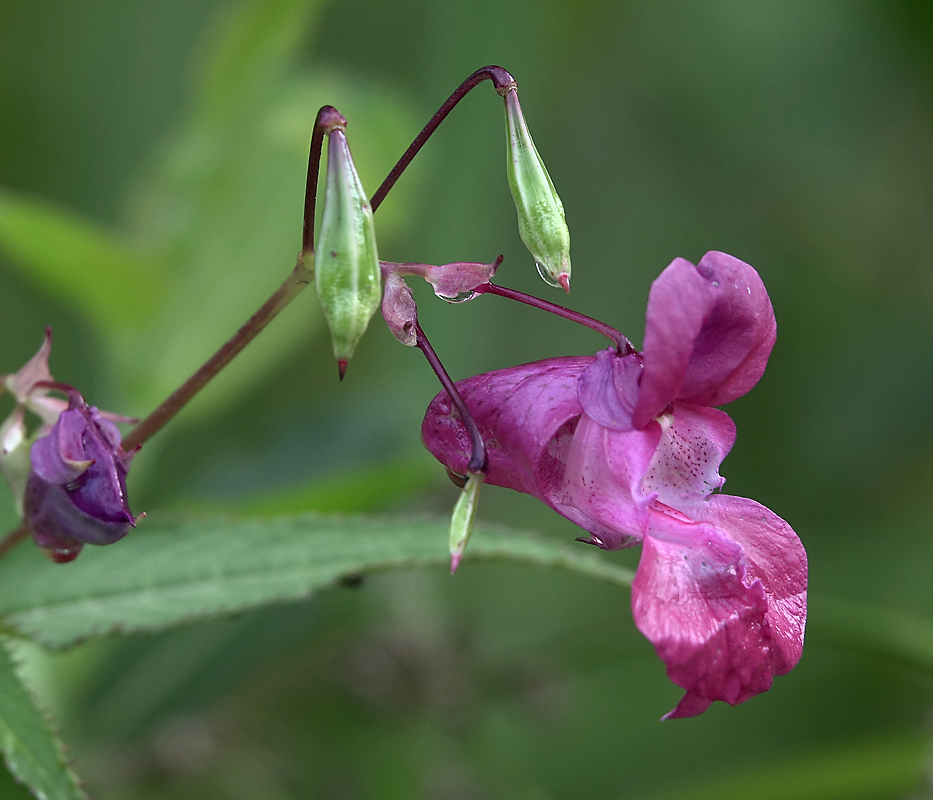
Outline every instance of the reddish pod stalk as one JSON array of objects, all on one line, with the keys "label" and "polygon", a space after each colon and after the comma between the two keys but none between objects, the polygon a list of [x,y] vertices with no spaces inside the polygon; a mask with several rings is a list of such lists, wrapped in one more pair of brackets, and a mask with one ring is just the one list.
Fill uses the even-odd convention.
[{"label": "reddish pod stalk", "polygon": [[446,371],[429,342],[419,324],[415,322],[416,345],[422,352],[440,381],[460,415],[470,440],[472,451],[471,457],[467,465],[467,472],[472,473],[485,473],[487,466],[487,459],[485,445],[479,430],[460,393]]},{"label": "reddish pod stalk", "polygon": [[510,299],[560,316],[589,328],[610,339],[615,345],[617,352],[624,356],[635,352],[635,348],[627,337],[619,331],[600,321],[559,305],[522,292],[490,283],[475,287],[474,291],[479,294],[491,294]]},{"label": "reddish pod stalk", "polygon": [[375,211],[401,175],[433,133],[452,110],[470,91],[485,80],[491,80],[496,90],[500,95],[504,95],[510,87],[516,86],[516,82],[506,70],[498,66],[488,65],[476,71],[463,82],[438,109],[392,169],[370,200],[371,208]]}]

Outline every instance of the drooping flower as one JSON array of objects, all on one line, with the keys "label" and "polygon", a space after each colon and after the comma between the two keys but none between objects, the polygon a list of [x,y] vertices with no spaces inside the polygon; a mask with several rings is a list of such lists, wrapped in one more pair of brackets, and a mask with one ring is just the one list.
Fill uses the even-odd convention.
[{"label": "drooping flower", "polygon": [[[770,299],[755,269],[733,257],[715,252],[706,254],[697,266],[678,258],[651,285],[643,352],[605,351],[590,357],[556,358],[477,376],[456,384],[486,441],[489,464],[486,482],[534,495],[589,533],[583,540],[612,551],[641,543],[643,550],[631,591],[634,621],[666,664],[669,678],[687,692],[667,718],[697,716],[716,699],[736,704],[770,688],[773,677],[787,672],[800,660],[806,615],[807,556],[796,534],[780,517],[752,500],[715,493],[725,483],[717,469],[735,441],[732,419],[716,408],[748,392],[762,376],[777,331]],[[459,416],[443,391],[430,403],[421,431],[426,446],[449,470],[462,473],[472,449]]]},{"label": "drooping flower", "polygon": [[[54,560],[60,562],[74,560],[85,543],[108,544],[121,538],[136,522],[127,505],[125,479],[134,451],[126,454],[121,447],[121,436],[114,422],[136,422],[130,418],[101,411],[88,405],[78,391],[69,385],[55,382],[47,365],[51,349],[51,329],[47,329],[45,339],[37,354],[18,372],[0,376],[0,390],[12,393],[16,402],[13,411],[0,427],[0,469],[12,488],[18,509],[37,543]],[[26,423],[26,410],[38,416],[40,426],[30,433]],[[68,395],[68,401],[51,396],[52,391]]]},{"label": "drooping flower", "polygon": [[39,546],[58,562],[73,561],[85,544],[110,544],[124,537],[136,521],[127,504],[126,477],[135,449],[129,453],[122,451],[120,430],[96,408],[88,405],[78,391],[60,384],[59,389],[67,393],[70,401],[48,434],[37,439],[31,446],[32,467],[27,480],[24,499],[24,518]]}]

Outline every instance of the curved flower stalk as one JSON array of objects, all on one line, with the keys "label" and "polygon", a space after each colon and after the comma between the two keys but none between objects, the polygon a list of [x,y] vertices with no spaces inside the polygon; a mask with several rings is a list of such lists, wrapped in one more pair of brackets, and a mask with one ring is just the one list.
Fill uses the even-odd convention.
[{"label": "curved flower stalk", "polygon": [[[807,568],[805,551],[792,529],[779,516],[751,500],[713,493],[725,483],[717,469],[733,445],[736,430],[729,416],[715,408],[747,393],[760,378],[775,340],[776,326],[770,299],[755,269],[725,253],[707,253],[697,266],[678,258],[653,283],[648,302],[643,352],[607,350],[590,357],[556,358],[477,376],[456,384],[487,443],[487,482],[533,495],[588,532],[582,540],[611,551],[642,543],[643,551],[631,592],[634,621],[665,662],[669,678],[687,692],[666,718],[700,715],[715,699],[737,704],[770,688],[773,677],[787,672],[800,660],[805,626]],[[421,433],[426,446],[448,469],[462,474],[471,449],[459,415],[444,392],[429,405]]]}]

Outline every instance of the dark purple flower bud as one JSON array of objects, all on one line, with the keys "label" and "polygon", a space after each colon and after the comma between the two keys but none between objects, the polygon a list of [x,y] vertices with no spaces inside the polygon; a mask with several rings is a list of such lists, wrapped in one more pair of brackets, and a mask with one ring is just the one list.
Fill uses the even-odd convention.
[{"label": "dark purple flower bud", "polygon": [[110,544],[122,538],[136,522],[127,504],[125,478],[135,451],[123,452],[119,430],[95,408],[88,406],[79,392],[70,386],[55,384],[56,388],[67,393],[70,402],[47,435],[36,440],[31,447],[32,467],[27,480],[24,502],[24,519],[29,526],[36,542],[55,561],[61,563],[73,560],[85,544]]}]

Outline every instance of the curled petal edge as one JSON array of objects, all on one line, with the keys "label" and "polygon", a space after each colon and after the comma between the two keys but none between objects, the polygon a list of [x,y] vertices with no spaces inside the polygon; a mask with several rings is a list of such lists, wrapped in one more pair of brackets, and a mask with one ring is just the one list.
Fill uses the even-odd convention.
[{"label": "curled petal edge", "polygon": [[681,258],[675,259],[653,283],[649,294],[644,342],[644,372],[633,417],[635,427],[643,426],[675,399],[708,406],[723,405],[747,393],[758,381],[763,373],[776,338],[776,323],[770,299],[758,273],[749,265],[727,254],[713,251],[706,254],[696,266]]}]

